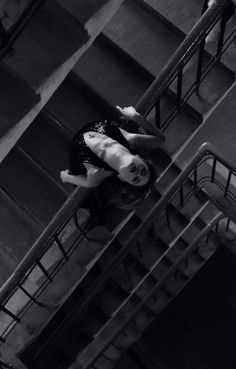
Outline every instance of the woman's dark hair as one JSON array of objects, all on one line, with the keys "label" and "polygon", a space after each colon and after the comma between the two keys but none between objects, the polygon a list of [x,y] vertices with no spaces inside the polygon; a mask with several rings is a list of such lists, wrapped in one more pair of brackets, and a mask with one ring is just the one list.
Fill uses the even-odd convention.
[{"label": "woman's dark hair", "polygon": [[143,158],[141,158],[149,168],[150,176],[149,181],[145,185],[141,186],[135,186],[121,180],[115,175],[106,179],[100,186],[100,191],[103,202],[107,205],[112,205],[119,208],[124,209],[132,209],[140,205],[147,197],[150,193],[152,189],[154,183],[157,176],[155,172],[154,168],[151,162]]}]

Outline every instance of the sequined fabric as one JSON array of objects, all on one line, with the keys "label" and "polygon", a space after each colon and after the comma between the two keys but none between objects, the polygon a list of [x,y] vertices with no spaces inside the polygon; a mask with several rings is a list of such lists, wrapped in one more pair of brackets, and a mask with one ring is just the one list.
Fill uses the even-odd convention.
[{"label": "sequined fabric", "polygon": [[98,167],[108,170],[113,170],[110,166],[100,159],[97,155],[93,153],[87,145],[84,139],[83,134],[86,132],[91,131],[101,133],[106,135],[110,137],[118,142],[122,145],[129,149],[129,145],[127,141],[124,137],[119,129],[118,122],[110,120],[99,120],[87,124],[76,133],[72,139],[69,149],[69,157],[71,169],[71,173],[75,175],[80,174],[86,174],[86,169],[83,164],[86,163],[90,163]]}]

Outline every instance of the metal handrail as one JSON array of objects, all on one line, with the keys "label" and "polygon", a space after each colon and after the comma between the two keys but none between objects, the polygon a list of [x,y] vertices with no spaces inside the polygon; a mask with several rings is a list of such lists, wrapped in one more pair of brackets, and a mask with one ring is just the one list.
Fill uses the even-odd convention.
[{"label": "metal handrail", "polygon": [[61,228],[65,221],[70,215],[83,201],[88,194],[88,190],[85,188],[79,187],[71,194],[63,205],[52,219],[49,224],[37,240],[18,265],[13,273],[0,289],[0,306],[4,305],[5,300],[6,300],[13,289],[18,286],[19,283],[24,277],[30,269],[33,264],[39,259],[41,255],[44,250],[45,244],[47,244],[55,233]]},{"label": "metal handrail", "polygon": [[[204,143],[199,149],[190,162],[176,179],[171,186],[157,203],[150,211],[142,222],[124,243],[122,247],[112,259],[106,265],[104,269],[92,284],[87,288],[86,293],[79,305],[74,312],[74,313],[63,320],[62,325],[65,327],[74,320],[75,315],[77,319],[86,308],[88,304],[102,289],[108,277],[113,275],[117,267],[121,264],[125,257],[136,244],[138,244],[144,233],[149,229],[154,218],[164,210],[179,188],[189,177],[189,176],[198,165],[202,163],[205,158],[210,156],[216,158],[222,164],[228,167],[230,171],[236,174],[233,164],[216,148],[209,143]],[[53,335],[56,335],[57,329],[61,328],[61,324],[59,324]]]},{"label": "metal handrail", "polygon": [[143,115],[147,115],[156,102],[163,94],[174,78],[178,76],[178,73],[182,71],[187,62],[204,40],[207,34],[215,24],[229,4],[229,0],[217,0],[212,6],[207,9],[193,28],[191,32],[187,35],[185,39],[178,48],[157,77],[136,105],[137,110]]},{"label": "metal handrail", "polygon": [[[220,0],[208,9],[181,46],[179,48],[159,76],[147,91],[137,105],[137,109],[144,114],[151,105],[154,99],[162,93],[174,74],[178,72],[179,68],[183,66],[184,62],[196,43],[199,44],[203,36],[209,28],[209,24],[212,25],[228,3],[228,0]],[[10,290],[16,286],[18,281],[23,277],[32,264],[42,252],[45,242],[49,239],[51,234],[56,231],[59,223],[72,211],[73,207],[83,200],[88,193],[87,189],[77,188],[69,198],[51,221],[48,226],[20,263],[12,275],[0,289],[0,305],[2,305]],[[204,143],[194,156],[190,163],[172,185],[170,190],[159,202],[157,206],[153,208],[142,225],[143,227],[152,216],[173,194],[181,183],[189,174],[201,159],[208,153],[217,156],[225,166],[234,171],[234,165],[219,151],[209,143]],[[138,230],[134,233],[137,234]]]},{"label": "metal handrail", "polygon": [[[195,27],[179,48],[156,80],[136,106],[137,110],[146,115],[151,107],[155,104],[154,100],[163,93],[167,86],[173,78],[184,65],[189,56],[203,40],[207,32],[219,17],[228,3],[228,0],[219,0],[216,4],[209,8]],[[51,236],[58,229],[75,207],[78,207],[88,193],[87,189],[78,188],[68,199],[33,246],[20,263],[12,275],[0,289],[0,306],[4,306],[6,300],[19,282],[25,275],[41,254],[44,249],[46,243],[50,240]],[[103,283],[104,276],[112,272],[114,265],[117,265],[122,259],[127,250],[134,244],[149,225],[155,214],[162,210],[176,191],[179,186],[187,179],[189,175],[198,164],[206,155],[211,154],[216,157],[228,168],[235,173],[234,165],[219,151],[210,144],[205,142],[194,156],[192,160],[174,182],[170,188],[148,214],[145,219],[133,234],[131,235],[126,244],[112,261],[101,275],[95,283],[99,289],[99,283]]]}]

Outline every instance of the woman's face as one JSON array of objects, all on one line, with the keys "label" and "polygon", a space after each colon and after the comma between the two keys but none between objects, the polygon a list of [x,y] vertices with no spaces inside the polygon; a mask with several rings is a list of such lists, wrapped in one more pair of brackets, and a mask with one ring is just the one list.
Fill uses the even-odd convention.
[{"label": "woman's face", "polygon": [[136,186],[142,186],[146,184],[149,181],[150,177],[150,172],[148,167],[144,161],[140,158],[137,156],[133,156],[131,160],[130,164],[121,168],[120,171],[120,178],[130,184]]}]

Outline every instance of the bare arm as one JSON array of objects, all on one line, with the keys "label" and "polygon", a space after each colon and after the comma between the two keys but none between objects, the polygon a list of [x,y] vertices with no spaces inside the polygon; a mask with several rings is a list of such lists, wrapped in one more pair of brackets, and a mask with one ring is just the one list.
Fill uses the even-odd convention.
[{"label": "bare arm", "polygon": [[69,174],[68,170],[66,170],[60,172],[60,176],[63,183],[70,183],[75,185],[78,186],[90,188],[91,187],[88,182],[88,178],[87,175],[73,175]]},{"label": "bare arm", "polygon": [[100,185],[104,179],[112,175],[113,173],[114,172],[107,171],[88,163],[84,163],[84,165],[87,170],[87,174],[85,175],[73,175],[69,174],[69,170],[61,171],[60,176],[61,176],[61,180],[65,183],[66,182],[79,186],[90,188],[96,187]]},{"label": "bare arm", "polygon": [[165,141],[165,137],[163,133],[147,119],[136,111],[134,107],[131,106],[122,108],[118,106],[115,107],[118,109],[125,119],[129,119],[135,121],[138,125],[144,129],[145,133],[156,137],[159,139],[159,143],[160,145],[164,143]]}]

